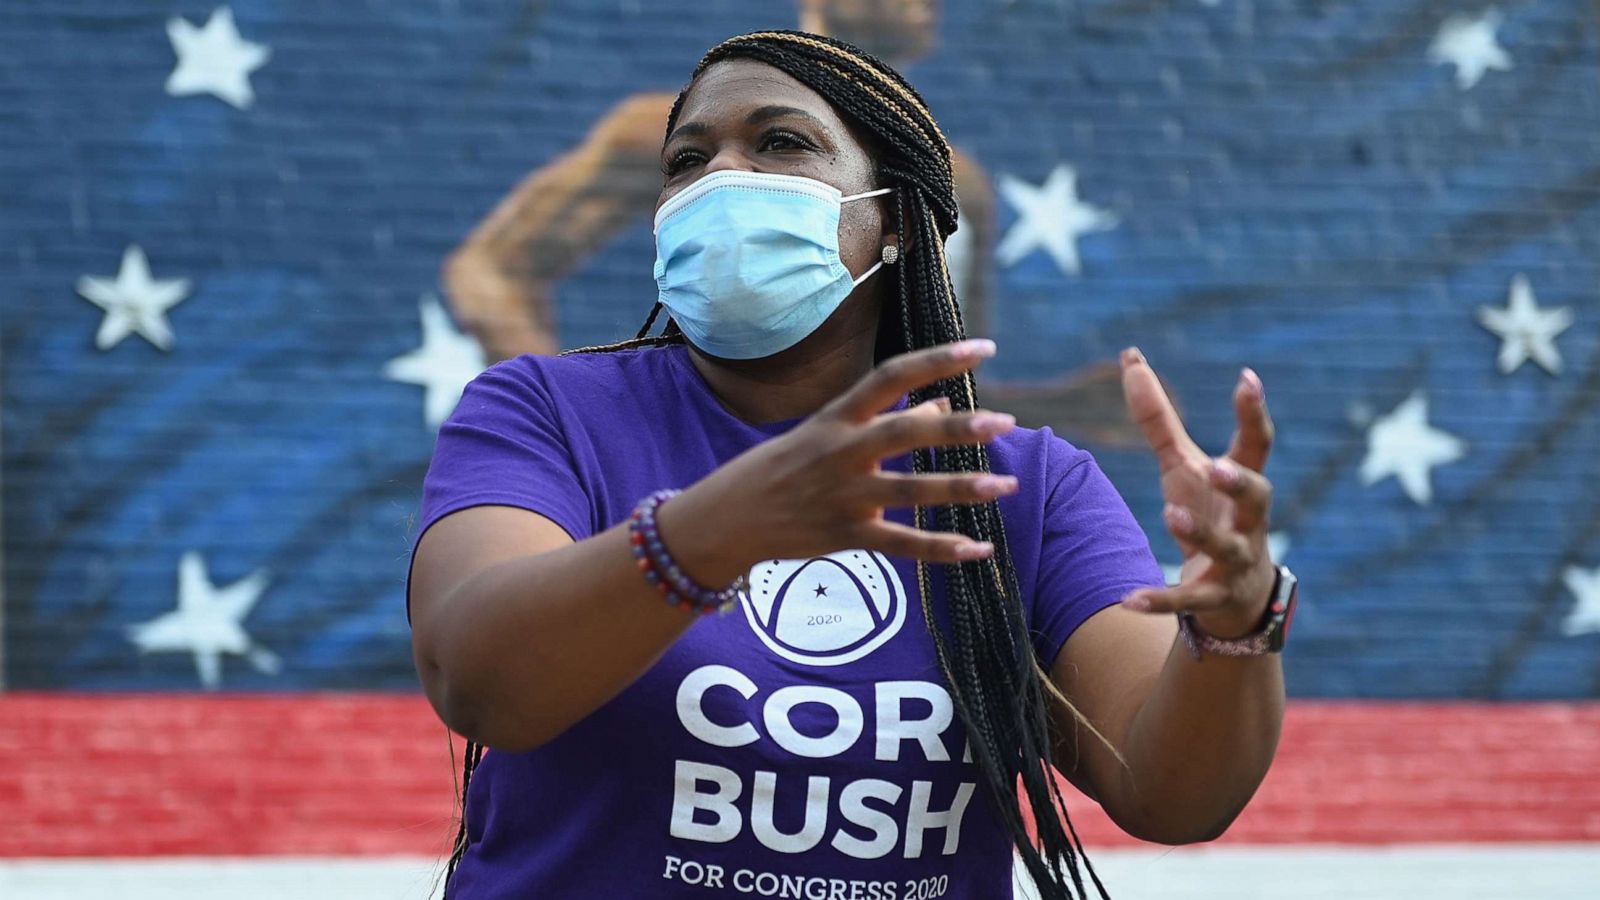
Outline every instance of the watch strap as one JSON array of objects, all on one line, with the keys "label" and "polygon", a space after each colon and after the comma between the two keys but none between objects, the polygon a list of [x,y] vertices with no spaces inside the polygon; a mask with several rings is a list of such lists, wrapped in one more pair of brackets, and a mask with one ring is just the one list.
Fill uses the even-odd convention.
[{"label": "watch strap", "polygon": [[1277,565],[1275,580],[1260,627],[1252,633],[1235,639],[1218,638],[1205,632],[1189,611],[1178,612],[1180,634],[1194,659],[1201,660],[1206,652],[1222,656],[1241,657],[1258,656],[1282,651],[1297,599],[1297,579],[1286,566]]}]

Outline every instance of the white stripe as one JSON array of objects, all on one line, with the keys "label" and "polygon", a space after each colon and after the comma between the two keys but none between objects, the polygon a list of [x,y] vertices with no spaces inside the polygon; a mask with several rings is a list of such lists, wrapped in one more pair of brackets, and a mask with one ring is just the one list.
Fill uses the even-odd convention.
[{"label": "white stripe", "polygon": [[[1600,895],[1600,844],[1397,845],[1389,847],[1321,847],[1298,845],[1279,847],[1202,847],[1091,851],[1090,858],[1113,900],[1390,900],[1593,900]],[[1019,868],[1015,897],[1037,899]]]},{"label": "white stripe", "polygon": [[0,898],[27,898],[31,900],[176,900],[266,900],[272,898],[299,900],[347,900],[351,898],[381,898],[385,900],[424,900],[437,895],[432,886],[442,875],[442,860],[409,858],[377,858],[373,859],[192,857],[155,859],[0,859]]},{"label": "white stripe", "polygon": [[[1387,848],[1305,846],[1100,850],[1090,856],[1114,900],[1395,900],[1502,900],[1511,897],[1533,900],[1594,900],[1600,881],[1600,844],[1481,845],[1401,845]],[[345,900],[355,897],[419,900],[435,897],[442,860],[411,858],[336,860],[324,858],[185,858],[146,860],[104,859],[0,860],[0,897],[36,900],[282,900]],[[1018,898],[1035,896],[1024,889]]]}]

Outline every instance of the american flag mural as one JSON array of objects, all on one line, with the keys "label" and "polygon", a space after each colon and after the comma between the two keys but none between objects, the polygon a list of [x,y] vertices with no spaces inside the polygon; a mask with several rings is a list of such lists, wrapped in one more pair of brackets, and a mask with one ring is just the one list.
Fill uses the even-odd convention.
[{"label": "american flag mural", "polygon": [[1201,444],[1220,451],[1233,425],[1227,395],[1242,364],[1261,372],[1276,421],[1274,550],[1302,579],[1302,603],[1285,663],[1292,703],[1277,763],[1254,803],[1220,842],[1171,851],[1133,843],[1083,801],[1073,807],[1114,897],[1600,897],[1600,150],[1600,4],[1583,0],[388,0],[338,4],[295,0],[5,0],[0,15],[0,897],[428,897],[453,831],[451,746],[417,688],[403,598],[411,524],[435,433],[466,382],[496,357],[600,343],[633,334],[654,298],[649,218],[664,109],[702,52],[724,36],[760,27],[821,27],[897,62],[920,88],[957,149],[964,226],[950,246],[970,324],[1001,347],[981,382],[991,404],[1093,450],[1170,562],[1154,465],[1124,420],[1111,360],[1136,343],[1163,375]]}]

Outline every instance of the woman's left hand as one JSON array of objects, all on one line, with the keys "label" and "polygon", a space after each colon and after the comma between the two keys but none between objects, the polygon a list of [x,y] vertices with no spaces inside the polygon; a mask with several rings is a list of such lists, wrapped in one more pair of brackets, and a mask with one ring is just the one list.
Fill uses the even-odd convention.
[{"label": "woman's left hand", "polygon": [[1156,375],[1137,349],[1130,348],[1121,354],[1123,389],[1130,415],[1140,427],[1158,459],[1165,507],[1162,516],[1184,555],[1179,585],[1160,589],[1141,589],[1123,600],[1123,606],[1140,612],[1173,613],[1184,609],[1192,613],[1201,629],[1220,638],[1237,638],[1256,631],[1263,618],[1274,579],[1274,566],[1266,544],[1271,484],[1261,473],[1273,441],[1273,426],[1266,409],[1261,380],[1251,369],[1244,369],[1232,395],[1238,426],[1225,456],[1209,458],[1190,437]]}]

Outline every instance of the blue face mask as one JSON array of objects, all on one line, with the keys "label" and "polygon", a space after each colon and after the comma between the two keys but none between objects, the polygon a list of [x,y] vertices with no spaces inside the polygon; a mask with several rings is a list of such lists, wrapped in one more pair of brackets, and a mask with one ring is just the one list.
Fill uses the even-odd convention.
[{"label": "blue face mask", "polygon": [[855,288],[882,266],[882,261],[854,279],[839,258],[838,231],[841,203],[889,193],[888,188],[845,197],[833,186],[804,177],[725,170],[706,175],[662,205],[654,219],[657,254],[654,270],[659,299],[692,344],[712,356],[730,359],[759,359],[792,347],[816,330]]}]

